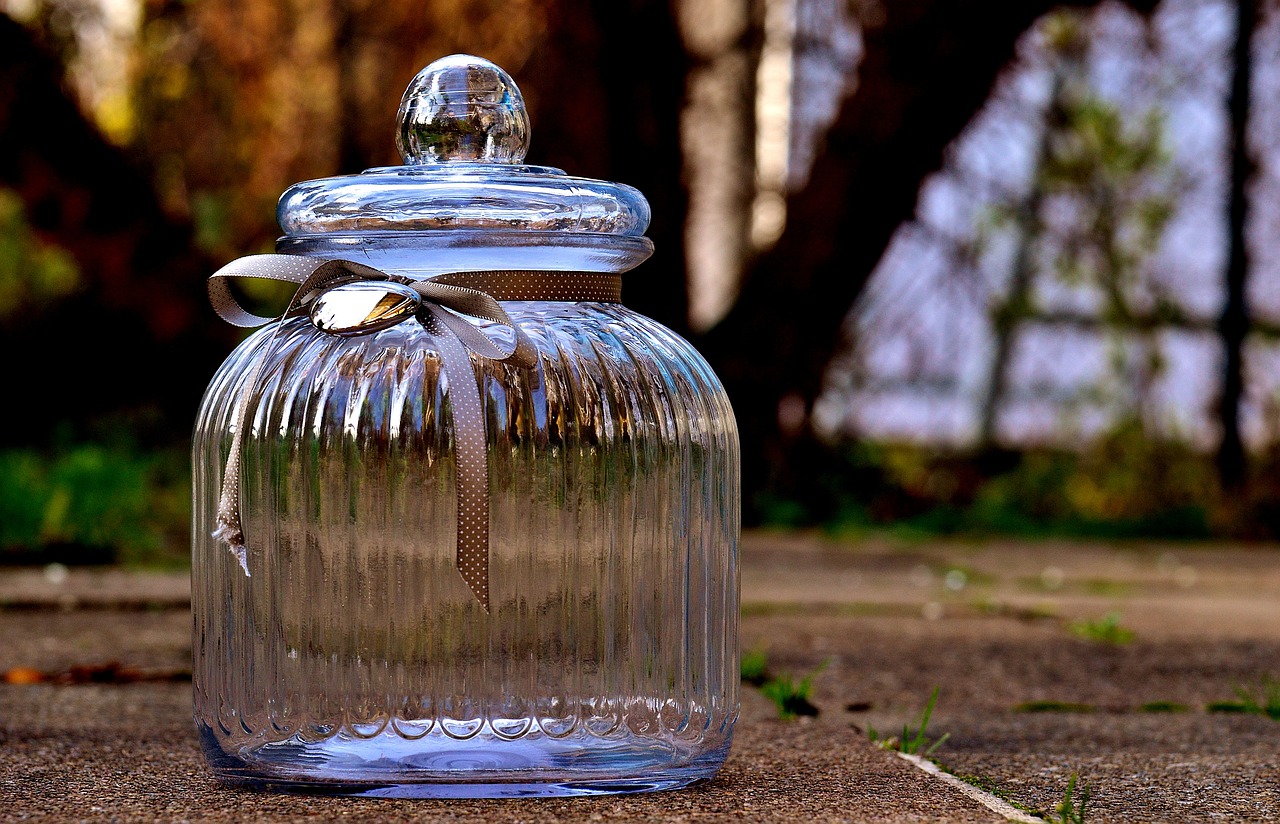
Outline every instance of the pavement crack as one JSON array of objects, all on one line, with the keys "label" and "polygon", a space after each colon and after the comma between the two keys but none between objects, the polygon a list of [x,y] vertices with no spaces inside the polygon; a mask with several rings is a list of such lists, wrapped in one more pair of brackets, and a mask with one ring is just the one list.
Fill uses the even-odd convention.
[{"label": "pavement crack", "polygon": [[1006,819],[1021,824],[1044,824],[1044,819],[1030,815],[995,795],[966,782],[944,771],[933,762],[918,755],[894,751],[894,754],[935,778],[955,788],[966,796]]}]

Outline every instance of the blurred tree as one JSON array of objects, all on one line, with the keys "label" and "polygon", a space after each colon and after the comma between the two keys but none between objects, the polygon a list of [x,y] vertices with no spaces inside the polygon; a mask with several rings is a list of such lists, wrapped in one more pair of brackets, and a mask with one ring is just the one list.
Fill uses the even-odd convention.
[{"label": "blurred tree", "polygon": [[[271,247],[275,198],[291,182],[395,162],[391,123],[401,90],[416,70],[439,55],[464,50],[483,54],[510,68],[526,93],[535,127],[530,161],[639,185],[653,203],[656,258],[626,284],[628,304],[682,331],[685,327],[684,234],[687,194],[681,179],[680,123],[692,59],[682,45],[672,1],[652,0],[571,4],[564,0],[391,0],[377,5],[366,0],[237,0],[217,4],[146,0],[135,43],[131,130],[111,133],[127,144],[117,150],[84,121],[62,90],[59,61],[37,47],[37,36],[4,18],[2,97],[0,140],[8,141],[0,181],[20,193],[32,231],[65,244],[79,270],[84,289],[57,301],[56,314],[37,310],[0,334],[13,343],[67,328],[63,339],[89,340],[93,326],[112,328],[115,338],[90,359],[94,400],[73,414],[147,400],[169,411],[175,432],[184,430],[200,388],[232,337],[203,305],[202,278],[222,260]],[[1056,3],[991,0],[965,7],[928,0],[887,3],[859,0],[865,46],[855,91],[846,101],[804,190],[790,197],[787,228],[775,247],[755,259],[735,310],[702,343],[733,394],[747,449],[745,488],[796,484],[810,473],[813,439],[807,417],[846,313],[900,223],[912,214],[919,185],[981,104],[1024,30]],[[180,379],[160,385],[141,370],[116,378],[117,367],[156,349],[153,340],[183,343],[164,349]],[[48,425],[69,409],[82,390],[54,380],[62,399],[33,412],[33,425]],[[734,47],[755,55],[758,21],[751,21]],[[49,115],[37,106],[40,98],[59,101]],[[27,374],[54,374],[44,360]],[[1148,10],[1154,0],[1132,0],[1131,6]]]},{"label": "blurred tree", "polygon": [[1228,254],[1224,280],[1226,296],[1219,326],[1223,349],[1223,382],[1218,406],[1221,436],[1217,459],[1220,478],[1225,488],[1236,492],[1244,484],[1246,469],[1246,457],[1240,428],[1241,402],[1244,392],[1244,347],[1250,331],[1247,291],[1249,252],[1246,234],[1249,217],[1248,191],[1255,168],[1248,143],[1252,80],[1252,48],[1258,21],[1258,0],[1236,0],[1236,34],[1233,52],[1231,93],[1228,103],[1231,139],[1230,156],[1231,167],[1228,206]]},{"label": "blurred tree", "polygon": [[25,210],[21,199],[11,191],[0,189],[0,321],[8,321],[41,308],[52,301],[67,296],[79,288],[79,272],[74,260],[63,248],[36,238],[25,218]]},{"label": "blurred tree", "polygon": [[[171,438],[185,435],[204,384],[236,337],[206,306],[203,280],[221,263],[238,255],[269,250],[277,233],[273,209],[280,192],[292,182],[399,162],[393,147],[394,117],[403,88],[416,71],[435,58],[460,50],[481,54],[512,70],[525,93],[535,128],[531,162],[643,186],[655,209],[650,235],[661,252],[655,264],[628,284],[628,302],[679,328],[684,323],[683,242],[684,201],[678,134],[685,66],[673,12],[665,1],[640,0],[579,6],[556,0],[509,2],[330,0],[318,3],[276,0],[211,4],[148,0],[141,12],[127,145],[113,146],[77,107],[65,85],[63,60],[41,44],[72,50],[75,38],[25,27],[0,14],[0,183],[18,193],[32,232],[65,248],[79,272],[81,288],[4,324],[0,340],[16,348],[36,339],[57,342],[16,364],[12,378],[40,388],[18,413],[25,425],[4,435],[19,443],[39,442],[63,421],[85,424],[104,414],[138,406],[163,410],[162,428]],[[60,15],[40,13],[33,25],[52,25]],[[64,377],[69,362],[78,374]]]},{"label": "blurred tree", "polygon": [[416,71],[439,56],[465,50],[485,55],[518,74],[546,29],[545,9],[538,2],[486,2],[390,0],[377,4],[361,0],[252,0],[212,3],[152,0],[145,5],[137,45],[141,56],[134,94],[138,130],[132,147],[154,171],[156,191],[170,213],[192,219],[201,248],[221,261],[251,251],[269,251],[276,236],[275,203],[281,192],[293,182],[399,163],[394,146],[394,118],[403,90]]},{"label": "blurred tree", "polygon": [[682,332],[687,328],[684,229],[688,198],[683,179],[680,130],[689,60],[680,37],[671,0],[595,0],[581,5],[562,0],[549,6],[546,33],[517,79],[530,102],[534,138],[532,162],[554,164],[572,174],[624,182],[641,189],[651,204],[653,218],[647,233],[655,245],[655,256],[642,270],[625,280],[624,298],[628,306]]},{"label": "blurred tree", "polygon": [[[1187,313],[1150,273],[1150,264],[1176,206],[1178,185],[1160,111],[1127,111],[1105,100],[1092,88],[1085,68],[1091,30],[1079,13],[1066,11],[1051,16],[1043,29],[1051,60],[1052,85],[1029,189],[1022,201],[995,207],[987,234],[1011,230],[1016,248],[1009,288],[992,308],[995,351],[980,417],[979,449],[996,447],[1000,412],[1010,382],[1009,367],[1021,329],[1032,323],[1098,328],[1104,333],[1110,352],[1110,374],[1100,375],[1079,401],[1107,408],[1108,420],[1143,425],[1152,387],[1163,370],[1163,354],[1155,335],[1161,326],[1185,325]],[[1077,312],[1045,304],[1046,285],[1094,301],[1098,312]],[[1038,283],[1040,275],[1051,276],[1054,284]]]},{"label": "blurred tree", "polygon": [[[687,287],[690,322],[695,331],[703,331],[724,316],[735,296],[737,279],[752,252],[752,214],[764,170],[757,165],[758,143],[770,124],[760,122],[762,102],[758,77],[770,59],[779,78],[775,95],[785,100],[797,91],[790,85],[794,68],[790,46],[793,32],[787,29],[773,36],[788,48],[768,58],[764,57],[765,25],[758,13],[784,18],[795,10],[790,0],[682,0],[677,4],[681,35],[689,58],[686,107],[681,116],[682,164],[690,195],[685,226]],[[773,113],[777,173],[770,182],[777,188],[784,187],[791,111],[785,107]]]},{"label": "blurred tree", "polygon": [[172,212],[191,216],[202,248],[220,259],[270,248],[275,237],[274,204],[283,189],[296,181],[399,163],[393,147],[394,118],[403,89],[418,70],[439,56],[462,51],[482,55],[511,70],[525,95],[534,127],[529,162],[558,166],[573,174],[642,184],[655,212],[650,234],[662,257],[628,288],[628,302],[662,320],[684,323],[683,250],[684,192],[680,177],[679,116],[683,100],[685,61],[672,10],[664,0],[589,3],[432,0],[293,2],[289,0],[195,4],[174,0],[154,0],[147,5],[140,41],[144,58],[137,88],[138,146],[157,173],[157,189]]},{"label": "blurred tree", "polygon": [[[62,64],[26,28],[0,14],[0,184],[15,191],[25,207],[26,222],[37,237],[64,248],[80,273],[79,286],[58,300],[48,300],[7,317],[0,331],[0,347],[24,355],[7,360],[6,378],[10,386],[24,387],[23,402],[8,409],[21,425],[4,429],[0,443],[38,443],[58,421],[79,420],[156,401],[167,411],[166,400],[193,398],[217,362],[219,348],[195,319],[204,312],[202,294],[188,285],[200,282],[212,263],[192,250],[190,225],[165,213],[156,200],[147,175],[90,125],[64,89]],[[193,404],[188,403],[180,426],[187,428]]]},{"label": "blurred tree", "polygon": [[[745,443],[743,481],[748,496],[768,488],[794,494],[811,481],[822,454],[809,422],[809,408],[820,390],[827,361],[839,342],[842,322],[898,226],[912,215],[920,182],[941,164],[943,153],[987,97],[998,72],[1010,61],[1018,38],[1032,23],[1059,3],[992,0],[978,4],[954,4],[930,0],[863,4],[864,51],[855,92],[846,99],[804,189],[789,198],[787,226],[777,244],[759,257],[749,269],[738,301],[727,317],[707,334],[703,344],[732,397]],[[1136,0],[1132,5],[1145,11],[1155,5],[1151,0]]]}]

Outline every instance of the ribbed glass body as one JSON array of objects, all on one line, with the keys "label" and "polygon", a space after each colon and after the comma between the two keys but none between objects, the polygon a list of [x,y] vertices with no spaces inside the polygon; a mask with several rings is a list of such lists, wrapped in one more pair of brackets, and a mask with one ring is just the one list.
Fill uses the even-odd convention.
[{"label": "ribbed glass body", "polygon": [[[616,792],[681,786],[714,773],[726,757],[738,704],[738,442],[733,416],[721,386],[699,354],[671,331],[617,304],[510,302],[502,304],[539,349],[537,369],[523,369],[472,358],[481,385],[488,440],[491,610],[487,613],[454,568],[456,513],[452,408],[435,341],[416,320],[357,338],[332,337],[298,317],[281,329],[255,385],[246,386],[270,331],[262,329],[238,348],[214,377],[201,407],[194,436],[193,582],[195,715],[206,753],[222,779],[243,784],[378,795],[517,795]],[[247,403],[241,496],[250,574],[210,534],[238,410]]]}]

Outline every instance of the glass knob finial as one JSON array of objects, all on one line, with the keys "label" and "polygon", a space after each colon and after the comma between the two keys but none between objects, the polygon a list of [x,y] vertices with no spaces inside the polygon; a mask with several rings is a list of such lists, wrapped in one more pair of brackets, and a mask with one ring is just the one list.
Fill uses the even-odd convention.
[{"label": "glass knob finial", "polygon": [[522,96],[511,76],[492,62],[475,56],[458,54],[438,59],[420,71],[406,89],[399,108],[396,143],[405,164],[416,165],[452,162],[520,163],[526,154],[530,130],[529,121]]}]

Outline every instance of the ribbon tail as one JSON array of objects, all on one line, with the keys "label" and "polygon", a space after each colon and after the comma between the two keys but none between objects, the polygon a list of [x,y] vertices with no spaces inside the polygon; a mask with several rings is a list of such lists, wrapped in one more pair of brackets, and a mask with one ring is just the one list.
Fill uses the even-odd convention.
[{"label": "ribbon tail", "polygon": [[259,385],[263,371],[286,319],[307,295],[333,284],[353,279],[352,271],[362,276],[386,276],[360,264],[287,255],[258,255],[239,259],[224,267],[209,278],[208,287],[211,304],[221,317],[234,325],[249,328],[269,323],[270,319],[251,314],[243,309],[229,289],[228,282],[232,278],[255,277],[301,284],[284,313],[276,321],[269,336],[259,352],[240,393],[233,437],[224,470],[212,537],[217,541],[225,542],[246,576],[251,577],[247,559],[247,546],[240,505],[241,459],[249,403],[254,389]]},{"label": "ribbon tail", "polygon": [[215,528],[211,534],[214,539],[226,543],[229,550],[237,559],[246,577],[251,577],[247,561],[247,549],[239,503],[241,454],[243,442],[243,429],[245,425],[245,399],[242,398],[240,410],[237,415],[237,422],[224,472],[215,519]]},{"label": "ribbon tail", "polygon": [[490,610],[489,575],[489,498],[487,438],[481,392],[469,355],[461,341],[437,314],[438,310],[424,304],[424,314],[429,315],[429,329],[436,337],[453,413],[455,451],[457,514],[457,541],[455,561],[459,574],[488,614]]},{"label": "ribbon tail", "polygon": [[247,561],[247,541],[245,536],[240,501],[241,473],[241,458],[243,450],[244,434],[248,421],[248,408],[254,387],[258,386],[265,366],[284,322],[283,318],[274,325],[270,335],[259,353],[255,354],[255,360],[239,398],[238,407],[235,414],[235,428],[224,469],[219,499],[215,517],[215,528],[211,534],[214,539],[225,543],[238,561],[247,578],[251,576]]},{"label": "ribbon tail", "polygon": [[252,577],[247,562],[247,547],[243,542],[242,537],[238,539],[223,525],[211,533],[212,537],[227,543],[227,548],[237,560],[246,577]]}]

